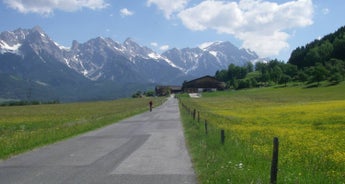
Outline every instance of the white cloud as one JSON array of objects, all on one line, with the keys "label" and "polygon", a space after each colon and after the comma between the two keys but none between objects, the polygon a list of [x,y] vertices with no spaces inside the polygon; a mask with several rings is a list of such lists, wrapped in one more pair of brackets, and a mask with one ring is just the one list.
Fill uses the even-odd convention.
[{"label": "white cloud", "polygon": [[196,30],[200,31],[205,30],[210,28],[215,29],[219,32],[223,32],[232,33],[232,29],[236,29],[238,23],[242,22],[242,16],[240,11],[238,11],[238,7],[237,3],[233,2],[228,3],[220,1],[207,0],[194,7],[181,11],[178,15],[181,19],[186,27],[192,30]]},{"label": "white cloud", "polygon": [[93,10],[106,8],[110,4],[105,3],[104,0],[24,0],[4,0],[4,3],[8,5],[9,7],[17,10],[22,13],[36,13],[46,15],[52,14],[54,11],[56,9],[64,11],[72,12],[83,8],[88,8]]},{"label": "white cloud", "polygon": [[259,33],[253,32],[247,32],[239,33],[238,36],[239,39],[243,40],[242,47],[245,48],[249,48],[250,50],[254,50],[259,56],[263,57],[274,56],[279,55],[280,51],[284,49],[289,48],[289,43],[288,45],[287,40],[289,36],[286,32],[276,31],[268,35],[264,35]]},{"label": "white cloud", "polygon": [[184,9],[187,4],[190,1],[188,0],[147,0],[147,5],[150,6],[153,4],[157,6],[158,8],[159,9],[163,11],[166,18],[169,19],[173,13],[178,12]]},{"label": "white cloud", "polygon": [[158,47],[158,43],[154,42],[151,42],[150,45],[154,47]]},{"label": "white cloud", "polygon": [[260,0],[241,0],[237,2],[206,0],[195,6],[181,11],[178,16],[186,27],[191,30],[200,31],[211,29],[215,30],[219,33],[230,34],[243,41],[242,47],[256,51],[260,56],[264,57],[278,55],[280,51],[289,47],[287,41],[290,36],[287,32],[289,30],[300,27],[304,27],[312,24],[313,10],[312,0],[300,0],[292,1],[281,4]]},{"label": "white cloud", "polygon": [[129,16],[133,15],[135,13],[131,11],[126,8],[124,8],[120,10],[120,14],[122,17]]},{"label": "white cloud", "polygon": [[169,49],[171,47],[168,45],[162,45],[162,47],[161,45],[159,49],[162,51],[165,51]]},{"label": "white cloud", "polygon": [[163,52],[169,49],[171,47],[168,45],[161,45],[156,42],[151,42],[150,44],[154,49],[155,50],[163,51]]}]

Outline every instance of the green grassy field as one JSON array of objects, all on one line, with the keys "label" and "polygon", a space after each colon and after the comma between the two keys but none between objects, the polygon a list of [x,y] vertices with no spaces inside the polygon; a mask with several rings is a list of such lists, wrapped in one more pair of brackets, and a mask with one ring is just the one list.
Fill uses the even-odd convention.
[{"label": "green grassy field", "polygon": [[[186,111],[181,109],[188,145],[191,152],[199,183],[269,183],[273,141],[273,137],[278,137],[280,141],[278,171],[278,183],[345,183],[345,138],[344,134],[345,126],[345,83],[335,86],[312,88],[295,87],[281,88],[268,88],[208,93],[203,93],[203,98],[193,99],[184,95],[180,97],[182,103],[191,108],[200,111],[200,123],[193,121]],[[224,146],[220,142],[220,129],[225,129],[226,137]],[[208,135],[205,134],[204,123],[205,118],[208,122]]]},{"label": "green grassy field", "polygon": [[5,159],[12,155],[20,153],[34,148],[40,146],[52,143],[78,134],[104,126],[139,113],[148,110],[148,102],[152,99],[155,106],[160,104],[165,100],[162,98],[139,98],[137,99],[124,99],[112,101],[80,103],[60,104],[24,106],[0,107],[0,159]]}]

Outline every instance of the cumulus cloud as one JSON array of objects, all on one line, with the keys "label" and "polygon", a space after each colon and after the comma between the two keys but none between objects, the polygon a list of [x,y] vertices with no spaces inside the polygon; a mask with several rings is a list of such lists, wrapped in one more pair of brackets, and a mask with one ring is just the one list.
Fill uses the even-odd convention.
[{"label": "cumulus cloud", "polygon": [[161,51],[165,51],[169,49],[171,47],[168,45],[160,45],[156,42],[151,42],[150,45],[156,49],[160,50]]},{"label": "cumulus cloud", "polygon": [[188,0],[147,0],[147,5],[150,6],[153,4],[157,6],[158,8],[159,9],[163,11],[166,18],[169,19],[173,13],[178,12],[184,9],[187,4],[190,1]]},{"label": "cumulus cloud", "polygon": [[264,57],[278,55],[281,50],[289,47],[288,41],[289,35],[288,30],[300,27],[304,27],[312,24],[313,10],[312,0],[300,0],[292,1],[281,4],[260,0],[241,0],[237,2],[222,1],[206,0],[195,6],[183,10],[178,13],[178,16],[186,27],[191,30],[200,31],[211,29],[217,31],[218,33],[229,34],[234,36],[242,41],[242,47],[256,51],[260,56]]},{"label": "cumulus cloud", "polygon": [[120,10],[120,14],[122,17],[129,16],[133,15],[135,13],[131,11],[126,8],[124,8]]},{"label": "cumulus cloud", "polygon": [[171,47],[168,45],[163,45],[158,48],[162,51],[165,51],[169,49]]},{"label": "cumulus cloud", "polygon": [[8,6],[22,13],[36,13],[46,15],[52,14],[54,11],[56,9],[64,11],[72,12],[83,8],[88,8],[93,10],[106,8],[110,4],[105,3],[104,0],[24,0],[4,0],[3,2]]}]

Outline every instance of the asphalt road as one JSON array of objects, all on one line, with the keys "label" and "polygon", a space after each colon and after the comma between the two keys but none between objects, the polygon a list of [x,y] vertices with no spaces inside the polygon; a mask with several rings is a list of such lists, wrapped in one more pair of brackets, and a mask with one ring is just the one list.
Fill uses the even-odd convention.
[{"label": "asphalt road", "polygon": [[95,131],[90,132],[71,139],[44,147],[16,156],[4,161],[0,161],[0,183],[9,184],[47,184],[51,183],[72,184],[104,183],[125,184],[188,184],[197,183],[189,155],[186,149],[183,132],[180,120],[177,100],[169,97],[169,100],[160,107],[154,108],[152,112],[147,112]]}]

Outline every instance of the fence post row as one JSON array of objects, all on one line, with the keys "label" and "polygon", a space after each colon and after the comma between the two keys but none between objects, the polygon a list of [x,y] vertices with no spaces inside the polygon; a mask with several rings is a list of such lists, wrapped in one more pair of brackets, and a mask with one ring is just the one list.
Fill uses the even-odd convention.
[{"label": "fence post row", "polygon": [[[271,167],[270,180],[270,184],[277,184],[278,163],[279,144],[279,141],[277,137],[274,137],[273,140],[273,150]],[[196,110],[195,108],[192,112],[191,110],[188,106],[183,103],[182,102],[182,106],[188,111],[189,115],[190,113],[193,117],[194,122],[196,119]],[[221,142],[224,146],[225,140],[225,132],[222,128],[221,133]],[[204,123],[205,131],[206,136],[208,133],[208,123],[206,119]],[[198,122],[200,122],[200,111],[198,111]]]},{"label": "fence post row", "polygon": [[277,137],[274,137],[273,142],[273,151],[272,158],[271,173],[270,184],[276,184],[277,182],[278,163],[278,155],[279,141]]}]

